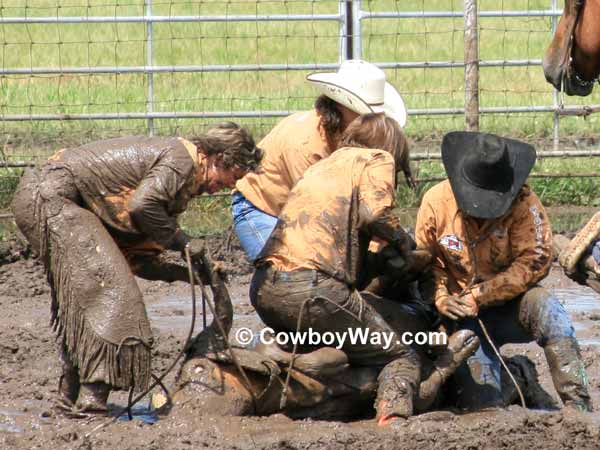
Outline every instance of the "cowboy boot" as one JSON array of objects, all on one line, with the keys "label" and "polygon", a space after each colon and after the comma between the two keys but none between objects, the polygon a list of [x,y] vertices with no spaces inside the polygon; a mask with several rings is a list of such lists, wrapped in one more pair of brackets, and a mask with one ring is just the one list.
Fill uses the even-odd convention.
[{"label": "cowboy boot", "polygon": [[381,371],[378,377],[378,384],[377,394],[375,402],[376,416],[376,421],[379,426],[384,426],[389,424],[396,419],[401,418],[405,419],[413,415],[414,410],[413,403],[414,394],[418,387],[420,376],[419,363],[406,358],[399,358],[387,364]]},{"label": "cowboy boot", "polygon": [[413,400],[414,390],[410,383],[403,379],[393,379],[393,385],[387,384],[383,390],[380,383],[375,404],[376,414],[376,421],[379,426],[384,426],[399,418],[406,419],[413,414]]},{"label": "cowboy boot", "polygon": [[110,385],[100,382],[93,383],[82,383],[77,401],[75,405],[77,412],[86,413],[100,413],[107,412],[107,402],[111,387]]},{"label": "cowboy boot", "polygon": [[433,370],[428,378],[422,381],[419,388],[419,394],[415,400],[415,410],[418,412],[424,412],[428,410],[437,399],[439,391],[445,382],[465,360],[474,354],[480,344],[479,339],[473,331],[464,329],[453,333],[448,339],[448,344],[443,353],[437,357],[433,364]]},{"label": "cowboy boot", "polygon": [[80,388],[80,384],[78,370],[71,362],[69,358],[63,350],[60,357],[62,364],[62,372],[59,381],[58,389],[59,401],[64,407],[72,407],[75,403],[78,397]]},{"label": "cowboy boot", "polygon": [[587,378],[584,364],[582,360],[578,343],[575,337],[568,336],[549,343],[543,348],[549,365],[551,374],[555,388],[564,404],[565,408],[570,408],[587,412],[592,411],[592,405],[587,386]]}]

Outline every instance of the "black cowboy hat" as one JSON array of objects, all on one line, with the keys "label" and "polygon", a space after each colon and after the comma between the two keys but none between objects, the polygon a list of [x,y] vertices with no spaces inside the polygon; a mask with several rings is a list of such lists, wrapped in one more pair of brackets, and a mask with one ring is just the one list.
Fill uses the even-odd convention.
[{"label": "black cowboy hat", "polygon": [[531,145],[515,140],[501,137],[491,134],[475,132],[450,132],[444,136],[442,144],[442,160],[459,208],[468,215],[476,218],[491,219],[501,217],[507,212],[526,180],[536,160],[536,151]]}]

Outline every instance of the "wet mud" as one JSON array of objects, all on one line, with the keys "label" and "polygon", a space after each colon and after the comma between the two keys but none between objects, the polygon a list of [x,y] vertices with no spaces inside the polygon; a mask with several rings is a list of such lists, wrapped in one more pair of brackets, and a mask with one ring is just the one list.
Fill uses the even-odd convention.
[{"label": "wet mud", "polygon": [[[224,417],[208,414],[200,414],[191,407],[182,406],[167,416],[153,416],[148,409],[149,399],[144,399],[135,410],[133,422],[121,420],[87,439],[85,435],[105,419],[68,419],[56,414],[51,407],[56,394],[59,371],[57,344],[49,326],[50,297],[41,265],[29,257],[28,248],[13,242],[0,263],[0,449],[116,449],[173,450],[198,448],[215,449],[333,449],[356,448],[390,449],[403,448],[415,450],[428,449],[596,449],[600,440],[600,413],[584,414],[564,414],[559,410],[526,410],[517,406],[458,415],[448,411],[431,412],[400,421],[385,429],[376,427],[373,419],[349,422],[304,420],[295,421],[281,415],[266,417]],[[189,325],[191,310],[189,287],[184,283],[149,282],[138,279],[149,315],[155,342],[152,353],[154,373],[158,373],[165,369],[181,347]],[[588,375],[593,402],[600,408],[600,297],[588,288],[578,286],[565,277],[555,265],[543,284],[559,296],[574,319]],[[231,272],[229,286],[234,306],[234,323],[232,333],[243,325],[257,330],[262,327],[247,298],[249,278],[242,255],[225,257],[226,237],[217,242],[215,255]],[[542,387],[559,403],[550,378],[542,349],[533,344],[503,346],[504,355],[525,354],[535,363]],[[126,393],[112,393],[109,402],[112,413],[126,403]],[[196,333],[202,329],[201,316],[196,324]],[[167,385],[173,385],[174,372],[167,379]]]}]

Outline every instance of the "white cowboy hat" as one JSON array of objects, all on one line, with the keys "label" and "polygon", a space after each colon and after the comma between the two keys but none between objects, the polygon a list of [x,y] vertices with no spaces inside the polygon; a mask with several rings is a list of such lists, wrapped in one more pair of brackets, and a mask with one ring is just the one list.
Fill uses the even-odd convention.
[{"label": "white cowboy hat", "polygon": [[402,128],[406,125],[407,112],[402,98],[398,92],[386,79],[385,73],[375,65],[362,60],[345,60],[337,72],[328,72],[312,73],[307,76],[307,80],[316,86],[323,94],[353,111],[360,114],[376,112],[384,112],[387,116],[396,120]]}]

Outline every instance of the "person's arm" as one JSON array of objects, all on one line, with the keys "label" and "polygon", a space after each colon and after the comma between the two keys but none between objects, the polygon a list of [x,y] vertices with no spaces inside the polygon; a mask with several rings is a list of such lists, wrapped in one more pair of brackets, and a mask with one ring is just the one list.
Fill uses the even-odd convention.
[{"label": "person's arm", "polygon": [[168,207],[171,202],[175,201],[178,193],[194,175],[194,165],[189,155],[184,155],[178,158],[165,157],[157,162],[141,182],[130,199],[128,205],[131,217],[137,228],[149,238],[157,242],[165,248],[178,251],[182,251],[190,238],[180,229],[175,215],[169,214]]},{"label": "person's arm", "polygon": [[529,191],[524,198],[515,205],[514,220],[509,231],[509,237],[512,249],[513,261],[507,269],[490,279],[486,281],[473,286],[470,293],[477,304],[481,307],[490,306],[508,301],[525,292],[548,274],[552,260],[552,241],[551,228],[547,214],[535,193]]},{"label": "person's arm", "polygon": [[433,260],[431,267],[431,276],[424,278],[421,283],[421,288],[424,297],[431,301],[436,302],[443,297],[448,297],[449,293],[447,287],[448,277],[446,271],[446,264],[441,256],[437,237],[436,220],[434,207],[431,203],[427,194],[426,194],[418,211],[415,229],[415,238],[418,249],[426,250],[432,255]]},{"label": "person's arm", "polygon": [[379,238],[400,250],[402,254],[406,254],[415,248],[414,241],[402,227],[398,218],[393,212],[395,193],[394,189],[395,171],[392,156],[387,155],[379,155],[367,164],[361,176],[359,186],[359,210],[361,226],[369,232],[371,236]]}]

